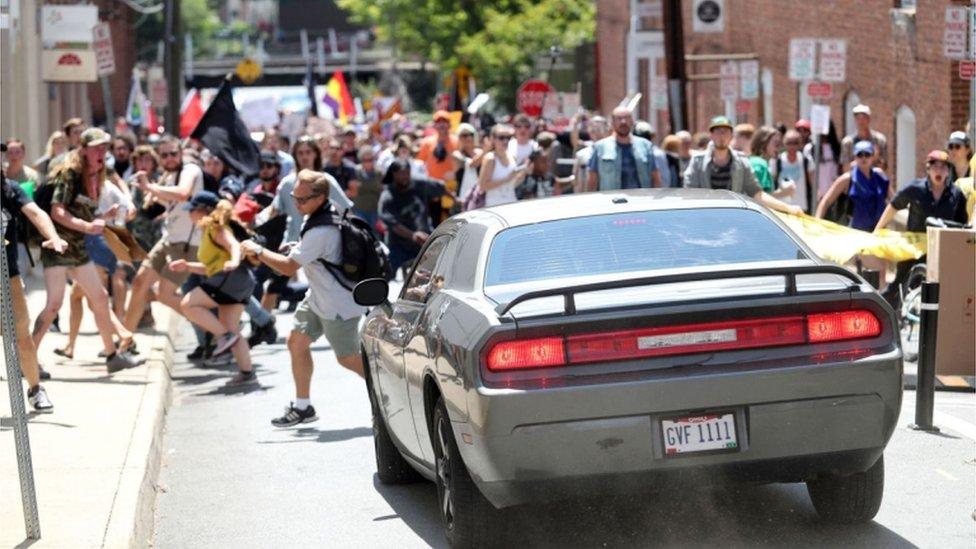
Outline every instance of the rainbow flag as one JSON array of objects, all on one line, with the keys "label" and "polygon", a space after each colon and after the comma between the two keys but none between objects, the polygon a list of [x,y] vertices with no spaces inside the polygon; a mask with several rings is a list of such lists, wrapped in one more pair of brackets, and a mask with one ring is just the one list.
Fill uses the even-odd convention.
[{"label": "rainbow flag", "polygon": [[341,71],[335,71],[331,77],[326,87],[326,94],[323,99],[324,104],[331,109],[335,119],[342,124],[346,124],[355,114],[355,107],[342,73]]}]

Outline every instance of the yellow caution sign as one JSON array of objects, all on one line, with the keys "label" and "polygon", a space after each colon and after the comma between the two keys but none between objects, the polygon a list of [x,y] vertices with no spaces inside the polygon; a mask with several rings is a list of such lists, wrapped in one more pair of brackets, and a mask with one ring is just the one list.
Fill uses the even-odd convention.
[{"label": "yellow caution sign", "polygon": [[257,80],[262,74],[262,68],[257,62],[249,58],[245,58],[236,65],[235,73],[239,79],[246,84],[251,84]]},{"label": "yellow caution sign", "polygon": [[806,215],[797,216],[776,212],[779,217],[821,257],[839,264],[845,264],[858,254],[869,255],[892,261],[901,261],[919,258],[927,253],[927,237],[925,233],[901,232],[884,229],[874,233],[869,233]]}]

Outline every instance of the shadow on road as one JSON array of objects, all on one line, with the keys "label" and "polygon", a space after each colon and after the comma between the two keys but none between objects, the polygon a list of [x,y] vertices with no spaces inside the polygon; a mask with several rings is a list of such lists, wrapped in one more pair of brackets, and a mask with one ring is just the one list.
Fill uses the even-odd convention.
[{"label": "shadow on road", "polygon": [[308,427],[288,431],[284,431],[291,435],[291,439],[287,440],[277,440],[259,441],[259,444],[276,444],[302,442],[313,442],[324,443],[345,441],[351,439],[372,436],[372,429],[368,427],[361,427],[345,429],[324,430]]},{"label": "shadow on road", "polygon": [[[894,532],[877,523],[847,526],[828,525],[819,521],[802,484],[731,487],[692,491],[669,491],[652,494],[507,509],[500,516],[505,525],[491,530],[499,533],[499,538],[493,541],[499,546],[550,547],[649,546],[676,547],[823,547],[827,546],[900,548],[915,546]],[[374,475],[374,486],[398,515],[378,517],[374,520],[402,519],[414,532],[432,546],[441,547],[446,545],[441,529],[434,485],[427,482],[402,486],[383,486]]]}]

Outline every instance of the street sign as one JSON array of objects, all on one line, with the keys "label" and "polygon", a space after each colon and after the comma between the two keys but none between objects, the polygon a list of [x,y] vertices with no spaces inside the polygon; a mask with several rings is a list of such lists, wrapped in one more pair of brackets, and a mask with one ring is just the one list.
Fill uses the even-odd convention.
[{"label": "street sign", "polygon": [[739,63],[732,61],[725,61],[720,68],[720,99],[733,101],[738,98],[739,88],[738,74],[739,68]]},{"label": "street sign", "polygon": [[110,28],[108,22],[102,22],[95,26],[92,33],[93,35],[92,45],[95,52],[97,69],[98,76],[107,76],[113,74],[116,69],[114,55],[114,50],[112,44]]},{"label": "street sign", "polygon": [[813,80],[816,76],[815,70],[817,42],[815,39],[808,39],[794,38],[790,40],[789,53],[789,79],[796,81]]},{"label": "street sign", "polygon": [[260,65],[254,60],[249,58],[245,58],[236,65],[235,73],[241,81],[246,84],[250,84],[257,80],[261,75],[262,71]]},{"label": "street sign", "polygon": [[819,79],[826,82],[844,82],[846,79],[846,40],[842,39],[827,39],[820,42]]},{"label": "street sign", "polygon": [[953,59],[966,59],[967,55],[968,25],[969,14],[967,8],[963,6],[951,6],[946,8],[945,19],[944,42],[944,54],[946,58]]},{"label": "street sign", "polygon": [[812,98],[829,98],[832,94],[832,88],[831,84],[826,82],[815,81],[809,83],[807,86],[807,93]]},{"label": "street sign", "polygon": [[741,99],[748,100],[753,100],[759,97],[759,60],[748,60],[740,63],[739,68],[740,90],[739,95]]},{"label": "street sign", "polygon": [[152,107],[161,108],[166,108],[168,105],[168,84],[161,66],[154,66],[149,68],[147,75],[147,84],[149,91],[149,99]]},{"label": "street sign", "polygon": [[976,61],[968,60],[966,61],[960,61],[959,66],[958,72],[960,78],[966,80],[973,80],[976,75]]},{"label": "street sign", "polygon": [[753,101],[746,99],[740,99],[735,102],[735,112],[738,114],[746,114],[750,112],[752,107]]},{"label": "street sign", "polygon": [[41,35],[43,46],[47,49],[69,49],[83,46],[87,48],[92,39],[92,28],[98,24],[98,7],[94,5],[42,5],[41,10]]},{"label": "street sign", "polygon": [[46,49],[41,52],[42,77],[45,81],[62,82],[93,82],[97,80],[96,60],[94,52],[89,49]]},{"label": "street sign", "polygon": [[693,32],[704,33],[720,33],[725,31],[725,9],[724,0],[695,0],[693,6]]},{"label": "street sign", "polygon": [[519,87],[516,97],[516,105],[518,110],[527,115],[533,117],[539,117],[542,113],[544,97],[555,93],[552,87],[546,82],[542,80],[528,80]]}]

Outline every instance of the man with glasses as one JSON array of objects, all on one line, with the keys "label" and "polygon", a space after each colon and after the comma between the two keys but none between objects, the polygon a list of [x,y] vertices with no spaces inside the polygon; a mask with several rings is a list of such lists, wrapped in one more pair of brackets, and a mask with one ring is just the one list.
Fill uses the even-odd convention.
[{"label": "man with glasses", "polygon": [[140,190],[166,209],[163,225],[162,237],[149,252],[132,283],[132,290],[124,324],[127,329],[135,330],[143,314],[150,290],[157,281],[156,299],[181,314],[180,299],[177,290],[188,278],[189,272],[173,272],[167,265],[178,259],[192,262],[197,260],[197,251],[201,238],[201,231],[193,224],[188,211],[180,207],[195,194],[203,190],[203,172],[199,166],[188,163],[184,164],[182,158],[182,147],[178,138],[170,135],[160,139],[157,151],[164,174],[158,184],[150,183],[147,173],[140,171],[135,174],[135,181]]},{"label": "man with glasses", "polygon": [[341,260],[342,247],[340,230],[331,221],[336,213],[329,200],[330,183],[324,174],[310,170],[301,170],[292,197],[298,209],[307,219],[303,227],[300,242],[285,255],[267,249],[248,239],[241,244],[245,253],[285,276],[294,276],[301,267],[309,283],[309,291],[295,312],[293,329],[287,341],[296,389],[296,398],[286,409],[285,414],[270,421],[276,427],[287,427],[318,420],[316,412],[310,401],[310,385],[314,367],[311,352],[311,344],[324,334],[340,365],[363,377],[363,365],[359,350],[358,326],[365,309],[354,302],[351,291],[345,289],[330,271],[325,268],[319,259],[338,264]]},{"label": "man with glasses", "polygon": [[631,111],[625,107],[617,107],[612,114],[613,134],[596,142],[588,167],[588,191],[661,187],[660,174],[654,158],[653,147],[650,141],[632,134],[634,120]]}]

